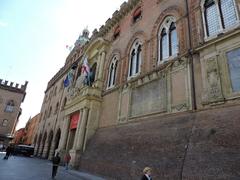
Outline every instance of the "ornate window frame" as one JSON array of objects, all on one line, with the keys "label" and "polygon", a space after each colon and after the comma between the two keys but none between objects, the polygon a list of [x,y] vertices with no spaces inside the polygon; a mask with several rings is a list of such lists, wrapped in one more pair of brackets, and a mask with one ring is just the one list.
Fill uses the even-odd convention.
[{"label": "ornate window frame", "polygon": [[118,64],[118,59],[116,55],[112,58],[112,60],[108,69],[108,78],[107,85],[107,89],[109,89],[113,88],[116,84],[117,69],[118,67],[117,68]]},{"label": "ornate window frame", "polygon": [[141,71],[141,66],[143,59],[142,60],[143,52],[143,46],[142,42],[138,39],[135,39],[135,40],[131,48],[129,56],[129,60],[128,73],[128,79],[134,78],[135,77],[139,75]]},{"label": "ornate window frame", "polygon": [[204,35],[204,40],[207,41],[214,38],[218,36],[219,34],[224,33],[230,30],[235,28],[240,25],[239,16],[237,5],[235,0],[230,0],[233,2],[234,10],[236,18],[236,22],[232,25],[228,27],[224,27],[224,19],[222,9],[220,4],[221,2],[221,0],[212,0],[216,7],[217,14],[218,20],[218,24],[219,28],[217,32],[215,34],[209,35],[208,28],[206,13],[206,9],[205,4],[208,0],[202,0],[201,3],[201,7],[203,23]]},{"label": "ornate window frame", "polygon": [[[172,16],[167,16],[164,20],[162,24],[159,29],[158,34],[158,64],[163,63],[169,60],[173,59],[178,56],[179,50],[179,40],[177,32],[176,19]],[[172,54],[173,49],[171,41],[172,37],[171,32],[175,31],[177,40],[176,45],[177,46],[176,53]],[[162,57],[163,51],[164,48],[167,48],[167,53],[168,53],[167,57]],[[166,43],[167,47],[162,47],[164,46],[162,44],[163,40],[163,37],[166,37]],[[174,26],[174,29],[171,27]]]},{"label": "ornate window frame", "polygon": [[1,123],[2,127],[7,127],[8,123],[8,120],[7,119],[3,119],[2,121],[2,125]]},{"label": "ornate window frame", "polygon": [[15,110],[14,109],[15,104],[13,100],[9,100],[6,105],[5,110],[5,112],[11,113]]}]

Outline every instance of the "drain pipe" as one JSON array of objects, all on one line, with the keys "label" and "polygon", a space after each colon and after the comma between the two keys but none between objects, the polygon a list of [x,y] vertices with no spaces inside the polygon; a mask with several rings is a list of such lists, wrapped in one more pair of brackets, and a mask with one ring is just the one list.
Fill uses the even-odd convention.
[{"label": "drain pipe", "polygon": [[194,68],[193,55],[193,51],[192,38],[191,40],[192,36],[190,25],[190,20],[189,9],[188,0],[185,0],[186,10],[187,19],[188,25],[187,24],[188,29],[188,33],[189,45],[188,51],[190,62],[190,75],[191,81],[190,79],[191,83],[191,96],[192,106],[192,110],[194,110],[194,112],[197,108],[196,104],[196,100],[195,83]]}]

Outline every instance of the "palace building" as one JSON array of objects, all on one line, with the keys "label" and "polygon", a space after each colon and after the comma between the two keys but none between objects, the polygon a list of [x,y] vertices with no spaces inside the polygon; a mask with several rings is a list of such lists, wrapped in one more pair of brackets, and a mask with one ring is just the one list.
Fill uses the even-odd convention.
[{"label": "palace building", "polygon": [[66,152],[70,153],[72,167],[102,175],[109,179],[138,179],[144,166],[153,167],[153,179],[213,179],[221,178],[225,179],[238,177],[239,168],[240,120],[239,116],[240,98],[240,29],[239,12],[240,2],[236,0],[184,0],[180,1],[172,0],[129,0],[121,5],[120,10],[115,12],[99,30],[94,30],[89,39],[89,32],[85,29],[76,41],[75,46],[67,58],[64,67],[49,81],[42,106],[39,127],[36,137],[35,155],[50,159],[57,150],[63,157]]}]

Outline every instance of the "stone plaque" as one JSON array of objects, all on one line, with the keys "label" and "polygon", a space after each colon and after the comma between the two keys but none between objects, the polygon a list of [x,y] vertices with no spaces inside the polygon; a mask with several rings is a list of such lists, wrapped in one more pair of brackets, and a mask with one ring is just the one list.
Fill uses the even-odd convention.
[{"label": "stone plaque", "polygon": [[159,79],[146,84],[141,86],[134,89],[133,88],[131,99],[131,115],[132,117],[137,116],[158,112],[166,111],[166,100],[167,96],[166,89],[166,77]]}]

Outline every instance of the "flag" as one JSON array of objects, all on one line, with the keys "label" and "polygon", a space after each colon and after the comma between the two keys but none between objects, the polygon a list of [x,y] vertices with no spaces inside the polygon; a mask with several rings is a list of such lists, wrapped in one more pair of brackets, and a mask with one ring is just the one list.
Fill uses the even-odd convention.
[{"label": "flag", "polygon": [[69,81],[68,75],[67,75],[63,83],[65,88],[69,86],[70,82]]},{"label": "flag", "polygon": [[82,72],[86,77],[90,71],[90,68],[88,62],[87,56],[86,55],[83,61],[82,70]]}]

